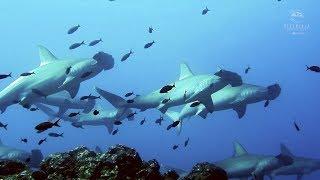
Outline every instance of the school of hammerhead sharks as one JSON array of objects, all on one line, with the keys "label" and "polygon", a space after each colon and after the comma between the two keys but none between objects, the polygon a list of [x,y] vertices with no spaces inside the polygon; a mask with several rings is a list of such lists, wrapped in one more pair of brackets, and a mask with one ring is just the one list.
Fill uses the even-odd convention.
[{"label": "school of hammerhead sharks", "polygon": [[[222,69],[213,74],[206,74],[198,75],[193,73],[186,63],[180,64],[180,76],[178,80],[162,87],[146,95],[136,95],[132,92],[127,93],[124,98],[95,86],[98,96],[92,95],[77,97],[81,83],[93,78],[103,71],[111,70],[114,66],[114,58],[110,54],[103,52],[96,53],[92,58],[74,59],[61,59],[56,57],[45,47],[39,45],[40,66],[28,72],[23,73],[13,82],[0,92],[0,109],[3,114],[8,107],[17,104],[31,111],[41,110],[53,120],[41,123],[34,128],[39,132],[43,132],[55,126],[59,126],[59,120],[70,122],[75,128],[83,128],[83,126],[106,126],[109,133],[115,135],[118,130],[113,126],[122,124],[123,120],[133,120],[137,112],[132,109],[143,111],[156,108],[163,114],[173,120],[167,129],[175,129],[180,133],[185,120],[195,116],[199,116],[205,119],[211,113],[224,110],[234,110],[240,119],[246,114],[247,105],[263,101],[266,108],[271,101],[276,99],[281,93],[280,84],[275,84],[265,87],[243,83],[241,76],[237,73]],[[318,160],[294,156],[285,145],[281,145],[281,154],[274,156],[249,154],[241,144],[234,142],[234,155],[230,158],[214,163],[226,171],[229,178],[238,178],[242,180],[250,178],[261,179],[268,175],[271,179],[278,175],[297,175],[298,180],[304,175],[320,169],[320,161]],[[25,160],[30,157],[28,164],[33,167],[37,167],[43,158],[40,150],[34,150],[30,153],[6,146],[0,142],[0,159],[8,159]],[[97,99],[106,99],[115,108],[107,110],[96,104]],[[178,106],[184,106],[179,113],[168,109]],[[11,74],[1,74],[0,79],[11,78]],[[81,46],[83,42],[70,46],[70,50]],[[122,58],[122,62],[131,56],[131,51]],[[162,115],[156,122],[159,126],[164,119]],[[80,110],[83,112],[74,112],[67,114],[68,110]],[[145,45],[145,49],[151,47],[154,42]],[[92,45],[98,44],[102,40],[96,40]],[[7,125],[0,123],[1,127],[6,128]],[[62,134],[52,134],[52,136],[62,136]],[[47,140],[39,140],[39,145]],[[53,107],[59,110],[54,112]],[[76,26],[73,31],[80,27]]]}]

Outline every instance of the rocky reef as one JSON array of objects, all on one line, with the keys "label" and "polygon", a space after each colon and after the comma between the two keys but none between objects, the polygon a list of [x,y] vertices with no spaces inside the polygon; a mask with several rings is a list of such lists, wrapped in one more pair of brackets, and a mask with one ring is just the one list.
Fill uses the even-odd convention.
[{"label": "rocky reef", "polygon": [[173,169],[163,174],[160,173],[160,164],[155,160],[151,160],[146,162],[141,159],[139,155],[134,149],[121,145],[116,145],[104,153],[96,153],[85,147],[79,147],[69,152],[52,154],[45,159],[40,165],[39,169],[33,172],[25,163],[16,161],[0,161],[0,179],[41,180],[47,179],[49,180],[78,179],[84,179],[93,180],[97,179],[116,180],[130,179],[151,180],[175,180],[179,179],[192,180],[227,180],[226,172],[220,168],[208,163],[200,163],[194,166],[191,172],[184,177],[180,177]]}]

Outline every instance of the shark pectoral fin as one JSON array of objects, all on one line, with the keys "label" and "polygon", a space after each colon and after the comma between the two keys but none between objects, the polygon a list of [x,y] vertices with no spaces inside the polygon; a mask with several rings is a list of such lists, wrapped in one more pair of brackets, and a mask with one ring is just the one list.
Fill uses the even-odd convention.
[{"label": "shark pectoral fin", "polygon": [[80,85],[78,82],[77,84],[70,86],[66,87],[66,89],[65,89],[70,95],[72,99],[76,96],[79,91],[80,87]]},{"label": "shark pectoral fin", "polygon": [[180,135],[182,128],[183,119],[180,119],[180,114],[177,112],[168,110],[165,114],[174,122],[181,120],[180,121],[180,122],[177,127],[178,136],[179,135]]},{"label": "shark pectoral fin", "polygon": [[161,113],[165,114],[167,112],[168,108],[165,104],[160,104],[157,108]]},{"label": "shark pectoral fin", "polygon": [[235,110],[237,114],[239,119],[240,119],[245,115],[246,111],[246,105],[239,105],[234,108],[233,107],[234,112]]},{"label": "shark pectoral fin", "polygon": [[112,122],[110,120],[106,120],[105,122],[105,126],[106,126],[109,134],[111,134],[113,131],[114,126]]},{"label": "shark pectoral fin", "polygon": [[68,107],[67,107],[71,102],[69,100],[65,99],[63,105],[62,103],[59,107],[59,110],[57,114],[58,117],[61,117],[68,109]]},{"label": "shark pectoral fin", "polygon": [[213,101],[210,95],[209,97],[207,97],[200,99],[200,101],[206,108],[209,113],[213,113],[214,111],[214,106]]},{"label": "shark pectoral fin", "polygon": [[69,85],[75,78],[76,77],[68,76],[59,88],[60,88],[64,86],[69,86]]},{"label": "shark pectoral fin", "polygon": [[195,114],[198,115],[204,119],[206,119],[209,112],[208,111],[205,107],[204,109],[201,110],[200,108],[199,111]]}]

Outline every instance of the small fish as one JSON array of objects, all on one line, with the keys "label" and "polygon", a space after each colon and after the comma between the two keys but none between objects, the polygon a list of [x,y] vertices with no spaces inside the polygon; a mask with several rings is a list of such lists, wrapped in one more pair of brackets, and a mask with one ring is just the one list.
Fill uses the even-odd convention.
[{"label": "small fish", "polygon": [[167,93],[174,88],[175,88],[175,84],[173,85],[167,85],[161,88],[160,93]]},{"label": "small fish", "polygon": [[172,128],[172,124],[170,124],[169,126],[168,124],[167,130],[170,130]]},{"label": "small fish", "polygon": [[192,107],[196,107],[200,105],[202,103],[200,101],[196,101],[194,102],[189,106]]},{"label": "small fish", "polygon": [[93,72],[91,71],[87,72],[86,72],[80,76],[82,77],[80,78],[86,78],[90,76]]},{"label": "small fish", "polygon": [[27,103],[25,104],[23,104],[22,107],[26,109],[30,109],[31,107],[31,105]]},{"label": "small fish", "polygon": [[300,131],[301,130],[299,126],[298,126],[296,122],[294,122],[294,124],[296,131]]},{"label": "small fish", "polygon": [[120,121],[116,121],[115,120],[114,125],[121,125],[123,123]]},{"label": "small fish", "polygon": [[74,127],[84,129],[82,125],[82,124],[75,122],[74,121],[71,125]]},{"label": "small fish", "polygon": [[97,115],[100,113],[98,110],[94,110],[93,114],[96,116]]},{"label": "small fish", "polygon": [[101,96],[94,96],[90,94],[89,96],[84,96],[80,98],[80,100],[84,100],[89,99],[90,100],[101,99]]},{"label": "small fish", "polygon": [[32,89],[32,93],[33,93],[39,96],[46,98],[48,96],[45,94],[41,91],[37,89]]},{"label": "small fish", "polygon": [[248,66],[245,70],[245,74],[248,74],[249,70],[251,70],[250,66],[249,68]]},{"label": "small fish", "polygon": [[172,127],[177,127],[180,123],[180,121],[178,120],[172,123]]},{"label": "small fish", "polygon": [[63,137],[63,135],[64,133],[59,134],[57,133],[49,133],[48,135],[51,137]]},{"label": "small fish", "polygon": [[0,124],[0,128],[4,128],[6,131],[7,129],[8,124],[3,124],[1,121]]},{"label": "small fish", "polygon": [[28,163],[32,160],[31,159],[30,157],[26,159],[25,162]]},{"label": "small fish", "polygon": [[270,102],[268,99],[264,104],[264,107],[268,107]]},{"label": "small fish", "polygon": [[159,116],[161,117],[155,121],[155,123],[160,125],[161,127],[161,125],[164,120],[163,116]]},{"label": "small fish", "polygon": [[67,116],[72,117],[74,117],[81,114],[80,113],[80,112],[75,113],[75,112],[71,113]]},{"label": "small fish", "polygon": [[103,42],[101,38],[99,40],[95,40],[89,43],[89,46],[94,46],[101,42]]},{"label": "small fish", "polygon": [[135,92],[130,92],[126,94],[125,93],[125,97],[129,97],[135,94],[133,93]]},{"label": "small fish", "polygon": [[116,135],[117,134],[119,130],[117,129],[113,131],[112,134],[112,135]]},{"label": "small fish", "polygon": [[171,148],[174,150],[175,150],[180,146],[176,145],[175,145]]},{"label": "small fish", "polygon": [[60,120],[59,118],[57,121],[53,123],[48,121],[46,122],[41,123],[36,126],[35,129],[38,130],[38,134],[39,133],[43,132],[55,126],[58,127],[62,127],[58,124]]},{"label": "small fish", "polygon": [[127,60],[133,53],[134,53],[131,49],[130,52],[124,55],[121,59],[122,62]]},{"label": "small fish", "polygon": [[169,102],[170,100],[170,98],[166,99],[165,98],[162,102],[162,104],[165,104]]},{"label": "small fish", "polygon": [[130,100],[125,101],[130,104],[135,102],[134,101],[133,99],[128,99]]},{"label": "small fish", "polygon": [[206,15],[210,10],[206,7],[202,12],[202,15]]},{"label": "small fish", "polygon": [[307,70],[308,72],[308,70],[319,73],[320,71],[320,67],[318,66],[312,66],[308,67],[306,64]]},{"label": "small fish", "polygon": [[26,143],[29,141],[25,138],[23,138],[22,137],[21,142]]},{"label": "small fish", "polygon": [[30,108],[29,110],[33,112],[39,110],[39,108]]},{"label": "small fish", "polygon": [[10,77],[12,77],[12,73],[8,73],[10,74],[5,75],[7,74],[0,74],[0,79],[4,79]]},{"label": "small fish", "polygon": [[20,74],[20,76],[25,77],[25,76],[29,76],[35,74],[35,72],[28,72]]},{"label": "small fish", "polygon": [[152,42],[145,44],[144,48],[147,49],[151,47],[151,45],[152,47],[155,42],[156,41],[154,41],[153,40]]},{"label": "small fish", "polygon": [[130,113],[127,117],[127,118],[131,118],[134,117],[135,114],[136,116],[137,112],[133,112],[135,113]]},{"label": "small fish", "polygon": [[72,67],[70,66],[66,69],[65,73],[67,76],[70,72]]},{"label": "small fish", "polygon": [[69,34],[73,34],[75,32],[79,29],[80,25],[76,25],[78,26],[75,26],[69,29],[67,33]]},{"label": "small fish", "polygon": [[80,43],[76,43],[72,44],[69,48],[71,50],[75,49],[83,45],[85,45],[85,42],[83,41]]},{"label": "small fish", "polygon": [[146,122],[146,118],[144,118],[140,123],[140,125],[142,125]]},{"label": "small fish", "polygon": [[38,145],[40,145],[44,142],[48,142],[46,140],[48,139],[46,138],[42,139],[38,142]]},{"label": "small fish", "polygon": [[189,137],[184,143],[184,147],[187,147],[189,143],[189,139],[190,141]]},{"label": "small fish", "polygon": [[149,26],[148,31],[150,34],[153,33],[154,30],[151,26],[150,28]]}]

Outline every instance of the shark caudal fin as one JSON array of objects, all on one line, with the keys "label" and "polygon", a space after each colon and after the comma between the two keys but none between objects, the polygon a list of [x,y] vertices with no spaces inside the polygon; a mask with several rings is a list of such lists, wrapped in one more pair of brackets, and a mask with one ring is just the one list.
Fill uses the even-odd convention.
[{"label": "shark caudal fin", "polygon": [[180,122],[176,128],[178,133],[179,136],[180,134],[182,129],[182,125],[183,121],[182,119],[178,119],[180,118],[180,114],[179,113],[174,111],[168,110],[168,112],[167,110],[165,114],[174,122],[179,121],[180,121]]},{"label": "shark caudal fin", "polygon": [[40,164],[44,157],[43,156],[42,152],[38,149],[35,149],[31,151],[30,164],[31,167],[37,168],[41,165]]},{"label": "shark caudal fin", "polygon": [[238,142],[234,142],[234,155],[232,156],[236,157],[246,155],[248,154],[247,150]]},{"label": "shark caudal fin", "polygon": [[281,154],[288,155],[286,156],[294,157],[294,156],[291,152],[285,145],[281,143],[280,146]]},{"label": "shark caudal fin", "polygon": [[43,46],[40,45],[38,46],[39,50],[40,62],[41,60],[40,66],[42,66],[48,64],[57,60],[57,59],[48,49]]}]

